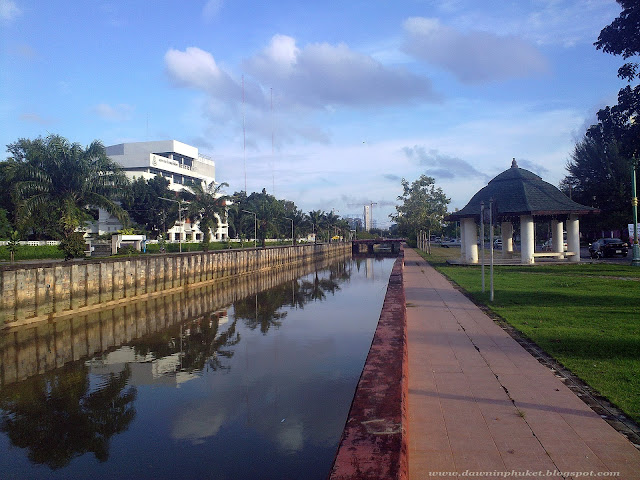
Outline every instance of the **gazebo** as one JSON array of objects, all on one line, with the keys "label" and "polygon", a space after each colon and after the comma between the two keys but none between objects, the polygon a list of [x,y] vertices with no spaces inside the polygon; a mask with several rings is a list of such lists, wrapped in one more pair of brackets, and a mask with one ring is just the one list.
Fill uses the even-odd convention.
[{"label": "gazebo", "polygon": [[[576,262],[580,261],[579,215],[598,213],[597,209],[579,204],[570,199],[554,186],[544,181],[537,175],[527,170],[519,168],[514,157],[511,167],[494,178],[483,188],[475,194],[464,208],[447,216],[445,220],[461,222],[461,263],[478,264],[478,225],[481,220],[481,205],[483,201],[487,212],[491,203],[493,220],[501,225],[503,257],[513,256],[513,240],[514,224],[520,224],[521,250],[521,264],[533,264],[536,257],[548,257]],[[551,222],[552,245],[550,252],[535,252],[535,220]],[[567,251],[564,250],[564,233],[565,229],[567,233]]]}]

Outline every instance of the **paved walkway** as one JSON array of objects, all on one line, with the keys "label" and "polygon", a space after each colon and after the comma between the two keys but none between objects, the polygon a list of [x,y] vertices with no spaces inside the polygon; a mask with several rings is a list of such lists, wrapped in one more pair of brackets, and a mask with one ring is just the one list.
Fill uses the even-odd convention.
[{"label": "paved walkway", "polygon": [[[536,360],[514,340],[411,249],[405,249],[404,279],[408,325],[409,389],[409,476],[411,480],[438,478],[438,473],[459,473],[461,478],[495,478],[510,472],[510,478],[582,478],[604,472],[620,472],[616,478],[640,480],[640,451],[589,408],[550,371]],[[578,472],[562,476],[558,472]],[[479,472],[492,472],[482,476]]]}]

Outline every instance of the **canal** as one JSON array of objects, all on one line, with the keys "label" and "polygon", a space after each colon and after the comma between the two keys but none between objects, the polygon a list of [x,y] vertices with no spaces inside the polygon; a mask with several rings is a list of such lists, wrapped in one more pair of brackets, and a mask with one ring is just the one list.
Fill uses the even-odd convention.
[{"label": "canal", "polygon": [[180,478],[225,479],[323,479],[327,477],[378,320],[394,258],[347,258],[333,263],[277,273],[284,281],[274,286],[273,275],[251,276],[99,312],[84,313],[26,329],[6,330],[0,334],[0,479],[96,479],[101,478],[172,479]]}]

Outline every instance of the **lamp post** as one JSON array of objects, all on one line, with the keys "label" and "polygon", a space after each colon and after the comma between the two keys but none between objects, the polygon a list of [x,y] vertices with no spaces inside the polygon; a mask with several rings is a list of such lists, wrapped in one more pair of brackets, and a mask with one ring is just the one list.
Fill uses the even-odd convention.
[{"label": "lamp post", "polygon": [[253,215],[254,217],[254,249],[258,248],[257,247],[257,217],[256,213],[246,210],[242,210],[242,212],[248,213]]},{"label": "lamp post", "polygon": [[291,221],[291,231],[292,247],[295,243],[294,242],[294,222],[292,218],[286,217],[282,217],[284,218]]},{"label": "lamp post", "polygon": [[638,226],[637,211],[638,201],[636,187],[636,173],[638,162],[638,158],[634,155],[632,159],[632,196],[633,218],[633,243],[632,252],[633,250],[632,266],[640,266],[640,247],[638,241]]},{"label": "lamp post", "polygon": [[[179,252],[182,253],[182,247],[181,249],[182,241],[182,232],[181,230],[183,229],[181,211],[182,213],[182,204],[185,203],[189,203],[182,200],[179,200],[171,199],[163,197],[159,197],[157,198],[172,202],[178,203],[178,209],[180,229],[179,234]],[[204,234],[208,235],[208,232],[204,233]]]}]

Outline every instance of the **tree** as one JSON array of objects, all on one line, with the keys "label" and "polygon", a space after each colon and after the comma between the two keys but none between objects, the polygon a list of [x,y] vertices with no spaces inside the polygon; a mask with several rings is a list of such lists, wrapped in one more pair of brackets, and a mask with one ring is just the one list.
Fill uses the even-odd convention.
[{"label": "tree", "polygon": [[[588,129],[583,139],[578,142],[567,164],[568,176],[563,179],[560,185],[561,189],[579,203],[594,206],[602,210],[602,216],[584,219],[583,225],[595,235],[602,229],[619,228],[629,221],[628,200],[631,196],[630,187],[630,177],[633,158],[637,158],[640,151],[640,123],[637,119],[640,112],[640,86],[627,85],[619,91],[617,104],[600,110],[597,114],[598,123]],[[640,4],[635,0],[617,0],[623,9],[619,16],[609,25],[602,29],[598,39],[594,44],[596,49],[616,55],[622,55],[625,60],[640,53]],[[630,82],[638,76],[638,63],[626,62],[618,71],[618,76]]]},{"label": "tree", "polygon": [[323,225],[325,216],[325,212],[320,210],[309,211],[308,216],[310,224],[311,224],[314,235],[314,243],[317,243],[318,238],[320,234],[319,230]]},{"label": "tree", "polygon": [[[586,134],[592,138],[600,137],[607,142],[614,140],[618,141],[618,148],[621,154],[630,157],[638,154],[640,150],[640,122],[636,121],[640,110],[640,84],[633,87],[628,85],[619,91],[617,105],[600,110],[597,115],[599,124],[592,126]],[[609,25],[602,29],[598,39],[594,44],[597,49],[615,55],[621,55],[625,60],[640,53],[640,4],[635,0],[616,0],[623,7],[620,15]],[[627,62],[618,69],[618,76],[630,82],[636,78],[640,78],[638,71],[638,62]]]},{"label": "tree", "polygon": [[[256,214],[257,228],[257,236],[264,248],[267,238],[274,238],[279,235],[282,224],[282,219],[284,216],[284,209],[282,203],[273,196],[266,193],[266,189],[263,189],[261,193],[254,192],[246,198],[246,210]],[[253,216],[245,213],[243,217],[243,222],[245,227],[250,224],[253,224]],[[253,232],[249,235],[253,237]]]},{"label": "tree", "polygon": [[0,239],[7,239],[12,234],[13,230],[11,223],[8,218],[6,210],[0,208]]},{"label": "tree", "polygon": [[212,182],[208,185],[197,183],[189,186],[191,192],[185,191],[184,196],[190,202],[188,208],[188,214],[192,221],[199,222],[199,227],[203,234],[202,244],[205,251],[208,250],[210,239],[210,231],[215,232],[218,226],[221,217],[226,215],[226,205],[229,197],[220,193],[221,189],[229,185],[225,183],[216,184]]},{"label": "tree", "polygon": [[132,183],[129,193],[123,201],[122,206],[128,213],[131,219],[147,232],[151,232],[156,237],[161,233],[166,231],[166,225],[173,225],[178,218],[178,214],[177,205],[161,199],[161,197],[169,197],[175,195],[169,188],[169,180],[159,175],[149,180],[140,177],[135,179]]},{"label": "tree", "polygon": [[[621,6],[623,10],[617,18],[609,25],[602,29],[597,41],[594,44],[598,50],[615,55],[622,55],[625,60],[636,55],[640,52],[640,36],[638,35],[640,28],[640,4],[635,0],[616,0]],[[635,62],[626,62],[618,71],[618,76],[629,81],[638,76],[637,69],[639,64]]]},{"label": "tree", "polygon": [[447,212],[447,205],[451,202],[440,187],[436,188],[434,178],[422,174],[418,179],[410,184],[406,179],[402,179],[403,194],[396,198],[403,204],[396,206],[397,213],[390,215],[391,219],[397,223],[399,233],[405,236],[411,241],[415,241],[420,230],[431,230],[435,232],[440,232],[442,228],[442,221]]},{"label": "tree", "polygon": [[104,146],[98,141],[92,142],[86,149],[77,143],[72,144],[66,139],[57,135],[50,135],[44,139],[40,138],[35,140],[21,139],[15,143],[8,145],[8,150],[12,155],[12,160],[21,164],[16,185],[16,195],[18,199],[18,222],[30,220],[37,222],[45,210],[49,217],[56,218],[61,229],[62,240],[67,240],[88,221],[93,219],[91,209],[102,208],[125,224],[129,217],[116,201],[123,197],[129,182],[119,166],[108,158]]},{"label": "tree", "polygon": [[595,216],[586,216],[581,222],[584,232],[590,232],[590,237],[599,236],[601,231],[628,223],[629,212],[628,201],[631,195],[631,183],[629,163],[628,158],[620,155],[615,139],[605,143],[604,138],[587,136],[575,146],[570,159],[567,163],[566,167],[569,173],[562,181],[560,185],[561,190],[575,201],[584,205],[592,206],[601,210],[602,214]]}]

